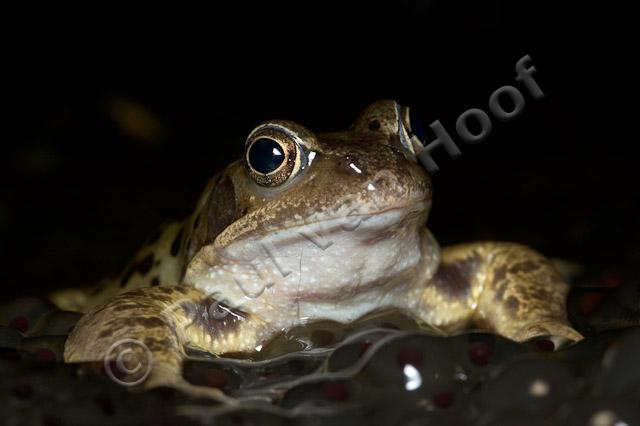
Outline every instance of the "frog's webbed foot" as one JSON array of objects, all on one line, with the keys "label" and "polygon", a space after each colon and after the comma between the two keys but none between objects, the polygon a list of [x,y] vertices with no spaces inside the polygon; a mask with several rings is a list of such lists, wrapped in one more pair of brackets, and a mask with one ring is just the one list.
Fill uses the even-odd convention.
[{"label": "frog's webbed foot", "polygon": [[[442,253],[442,262],[436,274],[426,288],[423,297],[424,305],[435,308],[426,321],[442,320],[460,326],[472,323],[516,341],[524,341],[543,336],[553,341],[556,348],[584,338],[569,325],[566,313],[566,300],[569,288],[549,260],[528,247],[517,244],[503,243],[477,243],[460,245],[445,248]],[[437,308],[431,301],[435,298],[442,301]]]},{"label": "frog's webbed foot", "polygon": [[550,261],[532,249],[518,244],[498,243],[487,243],[479,246],[479,251],[484,251],[484,256],[487,260],[482,273],[484,278],[477,299],[477,307],[473,317],[481,324],[485,324],[499,333],[517,341],[524,341],[543,336],[554,342],[556,349],[567,343],[581,340],[583,336],[573,329],[568,321],[566,311],[566,301],[569,290],[569,286],[553,266]]},{"label": "frog's webbed foot", "polygon": [[198,385],[191,383],[183,378],[181,370],[159,368],[155,368],[149,378],[141,384],[141,389],[145,390],[163,387],[168,387],[182,392],[194,398],[202,399],[206,399],[230,405],[234,405],[239,404],[237,400],[227,395],[221,390],[216,388]]},{"label": "frog's webbed foot", "polygon": [[142,391],[159,388],[171,388],[182,392],[194,398],[207,399],[226,404],[235,404],[236,400],[226,395],[220,389],[196,385],[189,382],[183,377],[181,367],[183,356],[181,352],[173,347],[156,348],[152,351],[138,339],[126,338],[113,343],[100,366],[100,370],[113,381],[134,391]]},{"label": "frog's webbed foot", "polygon": [[186,347],[191,346],[214,354],[247,350],[255,347],[263,329],[263,323],[256,317],[228,308],[196,289],[184,286],[146,288],[119,295],[83,316],[69,336],[65,346],[65,362],[102,362],[107,375],[116,382],[134,389],[148,389],[160,387],[169,387],[183,391],[195,397],[212,399],[226,403],[234,403],[233,399],[226,396],[218,389],[195,385],[188,382],[182,377],[182,368]]},{"label": "frog's webbed foot", "polygon": [[583,339],[583,336],[570,326],[557,320],[543,320],[526,326],[525,326],[516,333],[513,337],[514,340],[519,341],[527,341],[538,337],[542,337],[553,342],[554,348],[558,349],[566,345]]}]

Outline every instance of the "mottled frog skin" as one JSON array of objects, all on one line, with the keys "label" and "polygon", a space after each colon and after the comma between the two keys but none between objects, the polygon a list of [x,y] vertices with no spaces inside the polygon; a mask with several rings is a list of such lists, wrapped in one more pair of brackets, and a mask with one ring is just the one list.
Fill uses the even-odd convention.
[{"label": "mottled frog skin", "polygon": [[53,294],[53,301],[62,308],[86,312],[66,342],[65,357],[66,362],[102,361],[112,344],[126,338],[143,342],[153,354],[153,369],[143,387],[167,385],[194,391],[195,387],[184,382],[180,374],[186,348],[194,348],[214,354],[253,351],[281,331],[322,318],[347,323],[375,310],[393,308],[449,334],[472,326],[490,330],[518,342],[544,335],[558,343],[581,340],[582,336],[570,327],[564,310],[568,287],[546,258],[523,245],[494,242],[469,243],[441,249],[425,225],[432,200],[431,180],[415,158],[422,146],[412,133],[408,110],[393,101],[379,101],[366,108],[348,131],[317,134],[291,121],[273,120],[260,125],[248,135],[244,155],[210,180],[189,219],[166,226],[142,248],[121,277],[88,291],[68,290]]}]

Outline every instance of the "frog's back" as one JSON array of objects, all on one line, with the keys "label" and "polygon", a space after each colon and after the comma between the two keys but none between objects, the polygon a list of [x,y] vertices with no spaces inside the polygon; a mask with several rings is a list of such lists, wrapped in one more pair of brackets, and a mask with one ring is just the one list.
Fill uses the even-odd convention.
[{"label": "frog's back", "polygon": [[84,312],[122,292],[128,291],[145,287],[175,285],[180,281],[183,265],[182,246],[184,242],[184,226],[187,221],[168,223],[158,228],[138,251],[119,276],[103,280],[96,285],[82,288],[69,288],[54,292],[50,298],[60,309]]},{"label": "frog's back", "polygon": [[142,246],[118,277],[104,280],[94,286],[82,288],[70,288],[57,291],[50,295],[52,302],[62,309],[74,311],[85,312],[121,293],[147,287],[166,286],[174,286],[181,283],[186,269],[186,264],[200,246],[213,240],[226,226],[237,218],[238,211],[226,207],[235,204],[236,193],[226,176],[228,168],[212,176],[206,186],[192,214],[182,221],[169,222],[160,227]]}]

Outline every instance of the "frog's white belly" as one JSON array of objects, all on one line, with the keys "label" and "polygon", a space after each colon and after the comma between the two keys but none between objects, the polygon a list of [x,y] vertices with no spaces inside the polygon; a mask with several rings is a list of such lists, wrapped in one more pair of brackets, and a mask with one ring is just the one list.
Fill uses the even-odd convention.
[{"label": "frog's white belly", "polygon": [[[187,273],[186,281],[227,304],[258,315],[278,327],[284,328],[310,320],[329,319],[341,322],[350,322],[377,308],[406,305],[404,300],[418,269],[422,279],[433,274],[439,257],[437,245],[428,231],[416,232],[416,221],[406,218],[413,213],[410,209],[395,209],[378,215],[342,218],[271,232],[261,239],[247,240],[232,245],[214,254],[216,261]],[[189,276],[199,277],[192,282]]]}]

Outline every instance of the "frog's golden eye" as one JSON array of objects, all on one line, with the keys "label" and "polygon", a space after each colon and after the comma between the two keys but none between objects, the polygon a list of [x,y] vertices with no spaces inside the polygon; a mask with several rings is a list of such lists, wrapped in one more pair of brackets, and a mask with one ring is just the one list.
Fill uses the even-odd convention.
[{"label": "frog's golden eye", "polygon": [[246,144],[244,160],[246,169],[253,180],[258,184],[262,186],[272,187],[280,185],[287,181],[300,170],[302,153],[301,149],[292,136],[281,130],[272,127],[258,128],[250,136]]}]

